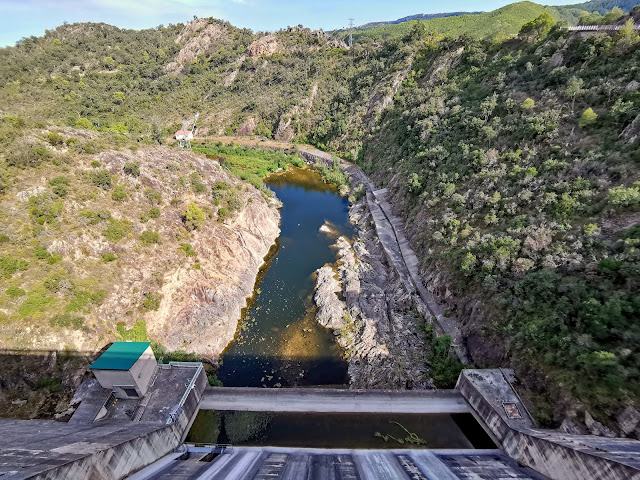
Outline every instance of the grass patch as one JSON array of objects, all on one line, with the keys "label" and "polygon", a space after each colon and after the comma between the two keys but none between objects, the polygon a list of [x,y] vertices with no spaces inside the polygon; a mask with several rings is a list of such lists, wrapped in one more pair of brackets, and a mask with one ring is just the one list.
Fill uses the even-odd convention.
[{"label": "grass patch", "polygon": [[53,316],[49,321],[50,326],[57,328],[69,328],[75,330],[81,330],[85,328],[84,322],[84,318],[79,316],[75,316],[68,313]]},{"label": "grass patch", "polygon": [[280,169],[286,169],[289,164],[300,167],[304,167],[304,162],[298,154],[294,155],[272,150],[243,147],[215,145],[211,144],[193,144],[193,152],[204,154],[210,158],[217,160],[242,180],[252,184],[259,189],[264,189],[263,180],[270,174]]},{"label": "grass patch", "polygon": [[35,290],[31,292],[27,298],[18,309],[18,313],[22,318],[31,317],[39,314],[43,312],[48,308],[50,304],[54,302],[54,298],[47,296],[45,291]]},{"label": "grass patch", "polygon": [[130,341],[141,342],[148,341],[146,326],[146,322],[143,320],[137,320],[131,329],[127,329],[125,322],[118,322],[116,329],[118,336],[124,341]]},{"label": "grass patch", "polygon": [[115,220],[117,219],[109,219],[109,224],[106,229],[102,235],[110,241],[115,243],[124,238],[130,233],[131,229],[131,222],[124,220]]}]

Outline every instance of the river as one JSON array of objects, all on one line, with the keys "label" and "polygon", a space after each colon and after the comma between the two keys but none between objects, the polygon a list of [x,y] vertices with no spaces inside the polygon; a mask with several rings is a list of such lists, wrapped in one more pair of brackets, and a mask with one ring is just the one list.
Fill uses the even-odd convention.
[{"label": "river", "polygon": [[336,262],[336,253],[332,247],[338,235],[353,236],[354,230],[348,219],[348,200],[340,196],[335,186],[323,182],[321,176],[311,170],[294,167],[270,176],[264,181],[282,203],[281,216],[281,234],[278,242],[269,254],[256,283],[255,294],[244,311],[234,340],[223,353],[218,376],[225,386],[283,387],[313,385],[345,385],[347,381],[347,366],[333,333],[316,322],[313,297],[316,270],[326,264]]}]

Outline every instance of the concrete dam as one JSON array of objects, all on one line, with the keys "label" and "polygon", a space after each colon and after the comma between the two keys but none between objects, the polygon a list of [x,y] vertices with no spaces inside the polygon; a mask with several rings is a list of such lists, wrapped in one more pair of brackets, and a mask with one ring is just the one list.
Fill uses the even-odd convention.
[{"label": "concrete dam", "polygon": [[[82,401],[69,423],[0,419],[0,479],[98,479],[102,480],[185,479],[245,480],[270,479],[410,479],[414,480],[499,479],[609,480],[640,479],[640,442],[626,439],[613,439],[588,435],[573,435],[558,431],[537,428],[510,383],[510,372],[498,369],[462,371],[455,389],[446,391],[377,391],[291,388],[280,389],[209,387],[202,363],[173,362],[150,369],[151,380],[144,392],[136,390],[136,376],[123,381],[113,369],[108,380],[98,372],[80,388]],[[306,448],[303,431],[299,444],[289,447],[264,445],[202,444],[184,442],[197,414],[202,410],[285,412],[414,414],[455,413],[471,414],[496,446],[492,448],[419,448],[410,442],[401,448],[380,449],[362,448]],[[112,381],[132,383],[126,390],[115,385],[105,388],[104,384]],[[146,371],[143,364],[139,369],[128,368],[127,374]],[[103,368],[114,366],[102,363],[96,366]]]}]

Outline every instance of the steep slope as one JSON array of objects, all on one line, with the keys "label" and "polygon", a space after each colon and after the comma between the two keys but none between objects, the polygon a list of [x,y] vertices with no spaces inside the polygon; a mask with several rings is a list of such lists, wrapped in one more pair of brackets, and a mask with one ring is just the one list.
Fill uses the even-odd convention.
[{"label": "steep slope", "polygon": [[[96,155],[77,155],[63,144],[35,147],[49,156],[38,165],[16,164],[7,170],[12,185],[5,188],[0,200],[2,241],[0,259],[2,274],[0,281],[0,347],[29,351],[50,350],[95,351],[116,338],[152,338],[170,350],[187,350],[215,359],[233,337],[241,311],[253,290],[255,279],[264,257],[279,233],[279,215],[272,200],[266,200],[257,189],[236,179],[213,161],[190,153],[161,147],[117,151],[109,149]],[[77,132],[68,130],[61,132],[65,138],[77,138]]]},{"label": "steep slope", "polygon": [[[366,139],[360,161],[381,185],[389,188],[395,209],[405,216],[412,243],[421,257],[422,269],[430,290],[442,297],[465,323],[468,348],[475,362],[484,365],[512,365],[524,380],[541,420],[551,422],[588,410],[610,420],[629,403],[638,406],[640,318],[638,295],[640,205],[636,115],[640,106],[637,34],[576,38],[557,28],[546,40],[531,44],[520,40],[494,45],[458,40],[445,41],[420,51],[413,66],[415,74],[406,80],[396,96],[394,106],[382,118],[380,131]],[[457,63],[449,62],[453,54],[461,54]]]}]

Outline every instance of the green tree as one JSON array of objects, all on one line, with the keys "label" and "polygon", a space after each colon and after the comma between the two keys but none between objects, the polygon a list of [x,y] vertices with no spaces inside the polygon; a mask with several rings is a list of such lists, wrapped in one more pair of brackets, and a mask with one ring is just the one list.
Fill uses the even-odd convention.
[{"label": "green tree", "polygon": [[190,204],[187,209],[183,214],[183,219],[185,224],[188,229],[194,230],[202,226],[206,220],[206,216],[204,211],[194,204]]},{"label": "green tree", "polygon": [[542,39],[548,34],[555,22],[549,13],[545,12],[538,17],[523,25],[519,33],[520,36],[526,38],[528,41],[535,38]]},{"label": "green tree", "polygon": [[593,109],[589,107],[584,111],[579,120],[578,124],[580,128],[584,128],[593,124],[596,120],[598,116],[597,115],[593,110]]},{"label": "green tree", "polygon": [[583,89],[584,81],[580,78],[573,76],[568,81],[564,91],[566,95],[572,100],[571,107],[571,112],[574,113],[575,100],[577,96],[583,93]]},{"label": "green tree", "polygon": [[535,102],[533,99],[529,98],[528,98],[522,103],[521,108],[525,110],[529,110],[535,107]]},{"label": "green tree", "polygon": [[115,68],[116,65],[114,60],[112,57],[108,56],[106,58],[105,56],[103,63],[105,67],[111,70]]}]

